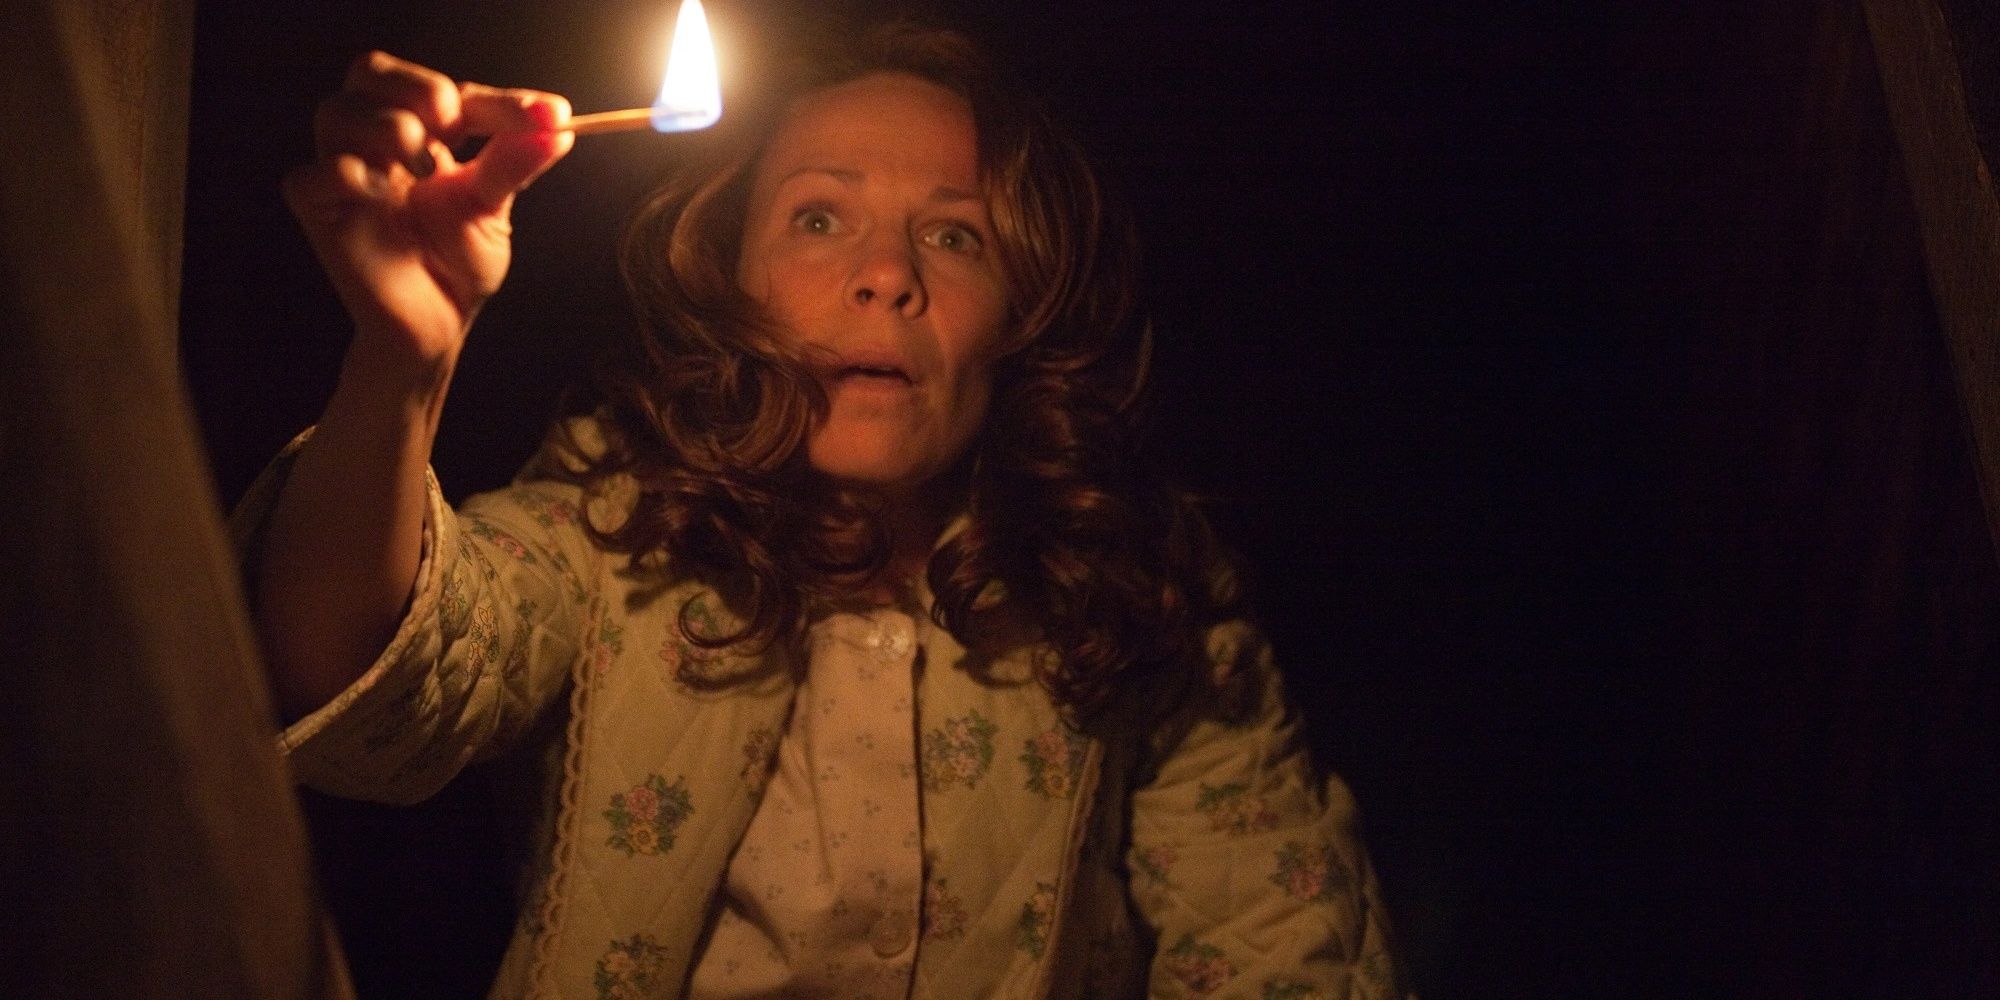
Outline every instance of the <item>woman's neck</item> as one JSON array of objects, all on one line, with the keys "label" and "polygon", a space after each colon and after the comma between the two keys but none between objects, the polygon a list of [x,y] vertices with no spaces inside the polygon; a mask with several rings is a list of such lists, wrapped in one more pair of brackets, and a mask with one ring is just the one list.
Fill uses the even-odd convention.
[{"label": "woman's neck", "polygon": [[884,582],[897,587],[925,572],[935,541],[944,528],[945,516],[942,506],[929,498],[911,498],[900,502],[892,502],[885,511],[884,523],[889,533],[891,548],[889,560],[883,574]]},{"label": "woman's neck", "polygon": [[884,499],[880,508],[881,524],[887,533],[890,547],[887,561],[882,570],[861,588],[865,597],[872,601],[893,601],[915,580],[925,574],[932,548],[948,522],[950,507],[947,498],[951,491],[933,488],[936,484]]},{"label": "woman's neck", "polygon": [[890,550],[886,566],[861,589],[869,599],[893,601],[897,595],[926,572],[933,548],[959,506],[964,503],[967,486],[967,468],[961,464],[913,488],[877,493],[882,526],[889,535]]}]

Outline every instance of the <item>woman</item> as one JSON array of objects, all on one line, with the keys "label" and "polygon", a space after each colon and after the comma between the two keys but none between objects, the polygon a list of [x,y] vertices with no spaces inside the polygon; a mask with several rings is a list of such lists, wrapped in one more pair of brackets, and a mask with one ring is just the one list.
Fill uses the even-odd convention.
[{"label": "woman", "polygon": [[[1344,788],[1316,779],[1260,637],[1238,618],[1234,588],[1195,508],[1129,457],[1148,334],[1130,319],[1129,238],[1106,217],[1090,167],[1040,116],[995,83],[959,36],[897,26],[805,63],[767,115],[737,113],[740,141],[642,209],[624,249],[642,333],[633,356],[607,373],[594,417],[566,422],[512,487],[448,510],[425,470],[438,412],[472,317],[505,273],[511,199],[569,148],[561,97],[467,85],[377,53],[362,60],[316,120],[321,158],[288,181],[287,195],[358,327],[338,387],[316,432],[289,450],[248,501],[259,616],[281,702],[299,718],[283,738],[300,777],[333,792],[399,802],[428,796],[470,760],[517,748],[544,765],[535,870],[495,996],[1391,996],[1386,929]],[[472,133],[493,135],[477,158],[457,163],[447,145]]]}]

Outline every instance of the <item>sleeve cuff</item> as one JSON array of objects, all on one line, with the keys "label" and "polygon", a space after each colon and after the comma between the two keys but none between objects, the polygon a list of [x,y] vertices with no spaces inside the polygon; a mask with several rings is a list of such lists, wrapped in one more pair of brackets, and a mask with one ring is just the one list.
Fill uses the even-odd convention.
[{"label": "sleeve cuff", "polygon": [[[279,753],[293,759],[294,768],[310,770],[319,743],[345,744],[350,741],[336,737],[341,731],[362,728],[358,723],[375,714],[374,707],[407,704],[424,682],[423,657],[409,655],[428,630],[423,623],[434,621],[449,561],[447,554],[457,551],[457,526],[432,470],[425,469],[426,493],[420,559],[409,604],[390,642],[361,676],[327,703],[284,728],[278,738]],[[267,524],[297,455],[314,432],[310,427],[292,440],[257,478],[228,521],[233,544],[246,566],[255,567]]]}]

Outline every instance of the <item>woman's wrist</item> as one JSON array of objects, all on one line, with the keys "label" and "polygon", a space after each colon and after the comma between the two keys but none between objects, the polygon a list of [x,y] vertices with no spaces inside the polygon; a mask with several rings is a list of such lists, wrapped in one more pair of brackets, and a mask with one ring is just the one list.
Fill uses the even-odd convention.
[{"label": "woman's wrist", "polygon": [[357,332],[343,361],[336,391],[328,409],[363,409],[382,416],[415,417],[434,422],[447,393],[458,357],[458,347],[440,350],[424,350],[405,337],[362,330]]}]

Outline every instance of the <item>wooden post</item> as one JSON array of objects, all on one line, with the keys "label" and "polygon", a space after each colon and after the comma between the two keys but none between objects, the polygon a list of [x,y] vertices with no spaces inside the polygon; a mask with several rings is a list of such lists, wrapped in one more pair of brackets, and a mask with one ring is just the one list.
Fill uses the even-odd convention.
[{"label": "wooden post", "polygon": [[[1943,330],[1949,340],[1956,382],[1969,426],[1990,535],[2000,547],[2000,199],[1976,128],[1960,52],[1949,17],[1937,0],[1864,0],[1865,14],[1888,109],[1919,220],[1929,284]],[[1994,88],[2000,80],[1973,80],[1973,85]]]}]

